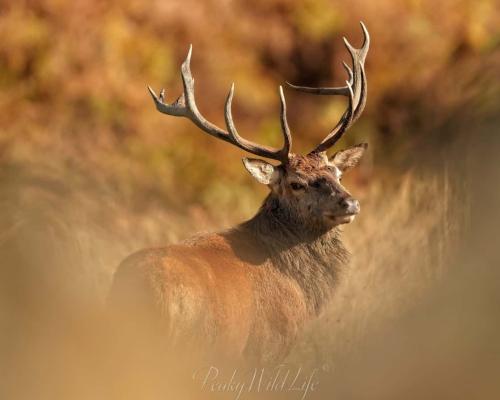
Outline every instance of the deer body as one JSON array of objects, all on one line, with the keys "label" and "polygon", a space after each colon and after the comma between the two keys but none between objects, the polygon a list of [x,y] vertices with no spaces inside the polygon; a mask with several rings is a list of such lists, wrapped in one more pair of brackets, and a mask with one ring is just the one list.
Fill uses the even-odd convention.
[{"label": "deer body", "polygon": [[112,295],[114,301],[135,302],[134,306],[151,306],[165,321],[164,333],[170,343],[198,342],[201,337],[204,344],[216,349],[219,356],[227,351],[226,357],[264,362],[284,357],[307,321],[318,315],[331,296],[340,269],[347,261],[347,252],[340,241],[338,230],[310,232],[273,214],[271,207],[272,200],[268,200],[254,218],[228,231],[198,236],[179,244],[166,247],[143,250],[129,257],[121,264],[116,275]]},{"label": "deer body", "polygon": [[331,297],[342,266],[347,263],[348,254],[341,241],[338,226],[352,221],[360,209],[359,204],[341,184],[342,174],[356,165],[366,148],[366,144],[357,145],[328,157],[326,152],[361,114],[366,100],[366,78],[363,64],[369,47],[369,36],[362,23],[365,40],[361,49],[355,49],[346,41],[352,59],[353,69],[347,68],[350,79],[346,86],[333,88],[312,88],[289,85],[294,89],[308,93],[344,95],[349,98],[349,107],[331,133],[308,155],[291,154],[291,136],[286,119],[286,109],[283,92],[280,87],[281,111],[281,124],[284,137],[283,149],[275,149],[253,143],[239,136],[232,120],[231,105],[234,89],[233,85],[226,101],[226,131],[207,121],[197,109],[194,98],[194,83],[190,69],[191,49],[182,69],[184,93],[175,103],[166,104],[163,90],[159,97],[150,89],[157,108],[165,114],[189,118],[205,132],[254,154],[280,161],[277,166],[260,159],[243,159],[245,167],[257,181],[268,186],[271,192],[254,218],[232,229],[223,232],[197,236],[182,243],[165,247],[143,250],[128,257],[117,269],[110,295],[110,301],[132,316],[147,315],[160,324],[155,326],[170,344],[183,343],[197,344],[233,358],[267,362],[284,357],[307,321],[317,316]]}]

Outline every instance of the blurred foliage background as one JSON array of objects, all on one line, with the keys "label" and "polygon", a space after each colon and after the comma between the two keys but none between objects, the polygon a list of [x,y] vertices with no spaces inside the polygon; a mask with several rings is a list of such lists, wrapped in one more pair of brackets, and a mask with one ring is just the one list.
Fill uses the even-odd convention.
[{"label": "blurred foliage background", "polygon": [[[415,387],[415,377],[422,377],[414,398],[457,398],[464,393],[498,394],[493,358],[499,326],[491,312],[498,309],[498,268],[493,217],[498,215],[498,155],[500,116],[500,9],[494,0],[336,0],[253,0],[156,0],[147,2],[138,0],[0,0],[0,340],[0,374],[5,377],[5,398],[93,398],[114,356],[118,367],[107,377],[119,391],[104,398],[165,398],[148,396],[146,388],[162,368],[146,367],[142,358],[128,364],[107,348],[118,335],[102,323],[100,312],[114,269],[125,256],[142,247],[173,242],[199,231],[227,227],[253,215],[267,191],[252,180],[241,166],[242,151],[202,133],[188,121],[157,113],[145,87],[166,88],[168,102],[181,94],[180,66],[191,42],[198,106],[208,119],[223,127],[223,105],[231,83],[235,81],[234,117],[240,132],[252,140],[271,145],[280,145],[278,86],[286,81],[304,85],[341,86],[346,77],[341,62],[350,60],[341,38],[345,35],[355,47],[363,40],[358,21],[364,21],[373,39],[366,66],[369,93],[366,110],[338,147],[367,141],[371,147],[361,166],[346,177],[346,185],[361,201],[363,212],[344,232],[354,258],[326,315],[315,324],[289,360],[332,365],[336,394],[345,398],[356,387],[360,398],[402,398]],[[285,91],[296,152],[307,152],[329,132],[346,108],[345,100]],[[373,375],[372,392],[357,383]],[[379,365],[390,353],[395,367]],[[471,359],[482,365],[471,373]],[[426,348],[425,357],[413,350]]]},{"label": "blurred foliage background", "polygon": [[[427,145],[437,156],[458,133],[458,128],[498,112],[500,56],[499,7],[493,0],[432,1],[428,0],[386,1],[269,0],[252,2],[219,0],[151,1],[45,0],[0,2],[0,106],[0,166],[33,179],[42,176],[60,182],[62,171],[69,176],[66,189],[83,188],[112,193],[137,210],[155,204],[186,210],[187,205],[200,205],[217,213],[218,203],[243,212],[264,192],[257,190],[240,165],[241,152],[200,132],[188,121],[162,115],[155,110],[144,86],[166,87],[168,101],[174,100],[181,92],[180,67],[190,43],[195,47],[192,63],[199,106],[208,119],[223,127],[223,105],[230,83],[236,82],[235,117],[240,131],[253,140],[274,145],[280,144],[277,87],[286,80],[299,84],[328,86],[342,84],[346,78],[340,61],[350,61],[341,39],[345,35],[355,46],[360,44],[361,32],[357,21],[364,20],[371,34],[372,44],[366,67],[369,84],[369,101],[364,115],[345,139],[344,145],[365,141],[371,144],[372,160],[365,165],[365,175],[372,166],[404,167]],[[343,112],[346,100],[286,92],[296,152],[305,152],[324,137]]]}]

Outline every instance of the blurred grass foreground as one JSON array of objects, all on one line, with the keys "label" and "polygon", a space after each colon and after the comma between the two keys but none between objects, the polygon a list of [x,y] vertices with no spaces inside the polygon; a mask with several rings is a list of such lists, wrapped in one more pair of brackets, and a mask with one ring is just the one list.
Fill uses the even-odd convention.
[{"label": "blurred grass foreground", "polygon": [[[369,155],[359,168],[346,177],[347,185],[362,201],[362,214],[344,233],[353,257],[330,308],[307,332],[287,361],[293,364],[330,366],[317,398],[395,399],[406,398],[497,398],[499,394],[499,279],[498,231],[500,128],[500,11],[494,0],[328,1],[324,0],[170,1],[25,0],[0,2],[0,395],[1,399],[86,399],[213,398],[187,384],[167,394],[158,364],[149,364],[146,357],[131,366],[104,344],[110,330],[103,323],[102,307],[114,269],[125,256],[142,247],[172,243],[200,231],[225,228],[253,215],[266,193],[241,168],[242,152],[199,132],[190,122],[157,114],[145,88],[148,83],[156,89],[165,86],[169,102],[181,92],[180,65],[191,42],[194,48],[192,64],[199,106],[208,119],[223,126],[223,103],[232,80],[236,82],[234,117],[242,134],[259,142],[277,146],[279,128],[278,85],[286,81],[313,86],[333,86],[346,80],[341,61],[348,57],[340,37],[345,36],[355,45],[362,41],[358,21],[363,20],[371,32],[372,44],[366,67],[369,85],[368,104],[363,116],[338,147],[369,141]],[[320,142],[346,107],[342,100],[286,92],[295,151],[304,153]]]}]

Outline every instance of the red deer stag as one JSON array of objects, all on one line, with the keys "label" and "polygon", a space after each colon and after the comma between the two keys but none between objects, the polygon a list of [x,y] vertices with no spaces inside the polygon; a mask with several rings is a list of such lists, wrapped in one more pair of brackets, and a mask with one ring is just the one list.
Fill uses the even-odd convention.
[{"label": "red deer stag", "polygon": [[243,165],[257,181],[268,186],[270,192],[255,217],[227,231],[197,236],[179,244],[142,250],[125,259],[116,272],[109,299],[114,304],[127,304],[125,312],[133,318],[132,308],[136,309],[140,304],[149,306],[149,312],[162,322],[166,339],[171,343],[187,340],[200,340],[214,349],[222,349],[234,357],[268,362],[285,356],[304,324],[318,315],[330,298],[338,277],[339,269],[348,262],[348,253],[341,241],[338,225],[351,223],[360,210],[359,204],[341,184],[342,174],[356,165],[367,147],[364,143],[337,152],[329,158],[326,153],[360,116],[366,103],[367,85],[364,65],[370,42],[367,28],[361,23],[365,41],[359,50],[343,38],[352,60],[352,69],[344,63],[349,79],[345,86],[313,88],[288,84],[291,88],[303,92],[322,95],[342,95],[348,98],[348,108],[332,131],[307,156],[291,153],[292,139],[286,117],[286,105],[281,85],[279,91],[281,106],[281,127],[284,139],[284,147],[277,149],[257,144],[241,137],[234,126],[231,109],[235,85],[230,88],[225,105],[226,131],[205,119],[195,103],[194,82],[190,69],[191,48],[181,70],[183,93],[173,104],[166,103],[164,89],[158,96],[148,87],[158,111],[168,115],[188,118],[201,130],[257,156],[278,161],[280,165],[273,165],[261,159],[243,158]]}]

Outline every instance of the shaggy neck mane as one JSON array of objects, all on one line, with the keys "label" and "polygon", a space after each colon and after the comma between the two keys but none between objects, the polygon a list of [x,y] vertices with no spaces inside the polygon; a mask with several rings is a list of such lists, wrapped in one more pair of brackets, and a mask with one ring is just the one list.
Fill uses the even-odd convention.
[{"label": "shaggy neck mane", "polygon": [[304,293],[310,311],[316,314],[320,312],[322,307],[329,299],[338,276],[340,267],[348,261],[349,254],[341,242],[337,228],[329,230],[310,229],[285,207],[280,204],[279,198],[269,195],[259,211],[253,218],[230,231],[228,235],[237,254],[244,260],[253,264],[260,264],[266,261],[271,261],[272,266],[298,283]]}]

